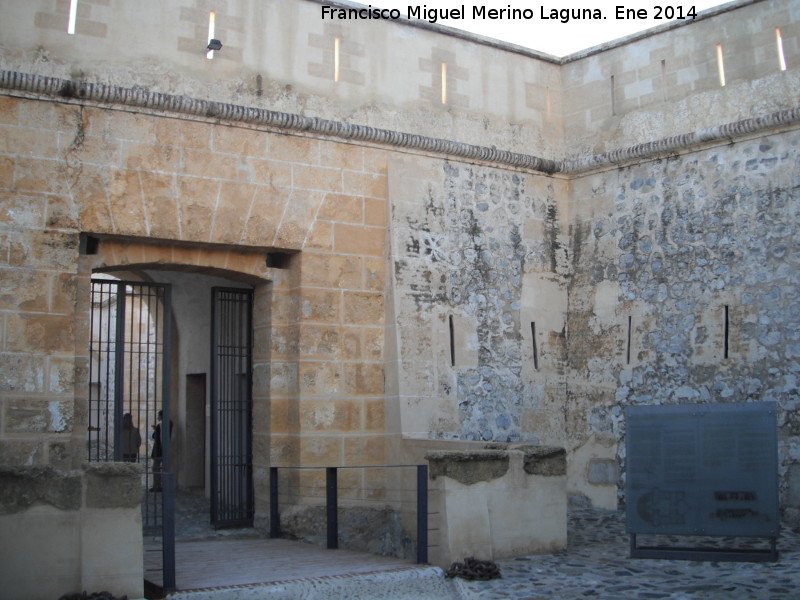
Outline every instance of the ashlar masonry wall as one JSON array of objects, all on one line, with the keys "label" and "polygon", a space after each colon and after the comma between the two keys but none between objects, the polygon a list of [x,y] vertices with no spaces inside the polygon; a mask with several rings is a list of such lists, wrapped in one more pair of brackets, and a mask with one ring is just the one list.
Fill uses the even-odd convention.
[{"label": "ashlar masonry wall", "polygon": [[795,66],[800,56],[800,7],[794,2],[770,0],[755,2],[741,2],[735,10],[723,7],[701,12],[697,20],[684,22],[686,26],[668,27],[655,35],[633,35],[633,43],[614,45],[599,52],[589,51],[566,57],[562,69],[564,102],[563,117],[566,157],[577,160],[618,149],[794,107],[800,82]]},{"label": "ashlar masonry wall", "polygon": [[[1,69],[28,72],[30,63],[38,63],[38,74],[107,83],[126,87],[232,103],[388,129],[535,154],[558,154],[562,153],[560,75],[556,58],[531,51],[535,59],[484,44],[474,44],[430,28],[398,26],[396,22],[321,19],[323,2],[312,0],[228,0],[219,4],[205,0],[143,1],[133,4],[79,0],[75,35],[67,35],[70,3],[53,0],[14,2],[5,7],[0,60]],[[210,16],[214,11],[215,35],[223,44],[223,49],[206,58]]]},{"label": "ashlar masonry wall", "polygon": [[[6,464],[48,464],[78,467],[85,458],[89,270],[109,268],[195,270],[259,281],[255,359],[257,401],[271,401],[271,411],[264,411],[256,426],[258,465],[384,462],[383,327],[385,284],[386,158],[382,151],[313,139],[260,132],[207,122],[138,114],[81,105],[4,97],[2,110],[4,346],[2,462]],[[101,239],[98,256],[79,258],[79,236],[83,231]],[[276,249],[300,253],[282,270],[266,267],[266,255]]]}]

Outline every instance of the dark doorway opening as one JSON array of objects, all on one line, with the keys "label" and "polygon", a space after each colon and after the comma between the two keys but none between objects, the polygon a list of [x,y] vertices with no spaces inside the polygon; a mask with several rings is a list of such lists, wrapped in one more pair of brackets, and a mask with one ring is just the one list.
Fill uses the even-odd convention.
[{"label": "dark doorway opening", "polygon": [[186,374],[185,390],[186,404],[185,427],[185,442],[184,449],[186,457],[183,463],[182,485],[187,488],[201,492],[204,490],[206,478],[206,410],[207,380],[206,373]]},{"label": "dark doorway opening", "polygon": [[254,498],[252,476],[252,314],[253,290],[215,287],[212,291],[211,396],[211,522],[216,528],[252,526],[254,514]]}]

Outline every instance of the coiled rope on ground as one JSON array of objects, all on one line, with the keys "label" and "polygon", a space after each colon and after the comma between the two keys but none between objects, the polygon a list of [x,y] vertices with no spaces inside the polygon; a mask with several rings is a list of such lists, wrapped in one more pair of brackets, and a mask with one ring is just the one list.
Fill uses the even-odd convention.
[{"label": "coiled rope on ground", "polygon": [[455,562],[445,572],[446,577],[451,578],[457,577],[469,580],[488,580],[502,577],[500,570],[497,564],[492,561],[475,559],[474,557],[465,558],[463,562]]}]

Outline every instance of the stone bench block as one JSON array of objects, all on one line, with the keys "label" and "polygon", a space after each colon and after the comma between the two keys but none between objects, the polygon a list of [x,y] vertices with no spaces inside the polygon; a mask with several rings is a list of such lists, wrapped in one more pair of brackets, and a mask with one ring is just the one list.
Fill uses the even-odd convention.
[{"label": "stone bench block", "polygon": [[467,557],[489,560],[532,554],[557,552],[567,547],[566,454],[564,449],[538,446],[509,446],[504,448],[458,451],[436,451],[425,454],[430,466],[430,513],[438,516],[438,542],[431,536],[430,558],[432,563],[444,568]]}]

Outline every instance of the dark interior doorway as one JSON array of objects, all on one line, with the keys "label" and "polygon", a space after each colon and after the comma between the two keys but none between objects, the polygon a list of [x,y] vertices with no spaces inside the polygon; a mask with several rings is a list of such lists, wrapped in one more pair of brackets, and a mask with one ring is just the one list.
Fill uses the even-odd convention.
[{"label": "dark interior doorway", "polygon": [[212,291],[211,392],[211,519],[214,527],[252,526],[254,514],[254,500],[252,476],[252,315],[253,291],[248,289],[215,287]]},{"label": "dark interior doorway", "polygon": [[181,482],[182,486],[201,493],[205,489],[206,475],[206,404],[207,391],[206,373],[186,374],[185,389],[186,401],[184,459],[182,464],[183,472]]}]

